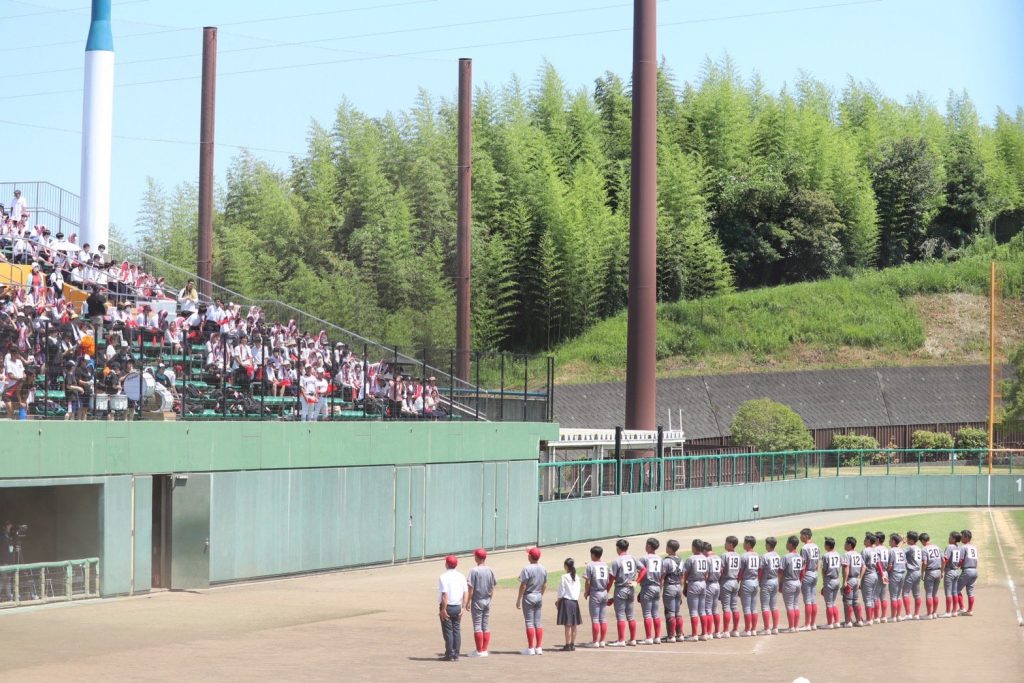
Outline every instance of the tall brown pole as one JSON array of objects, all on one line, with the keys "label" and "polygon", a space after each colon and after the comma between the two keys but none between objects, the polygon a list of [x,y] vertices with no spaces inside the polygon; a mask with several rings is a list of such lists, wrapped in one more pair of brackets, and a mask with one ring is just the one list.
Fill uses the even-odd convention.
[{"label": "tall brown pole", "polygon": [[656,0],[634,0],[634,32],[631,194],[626,390],[626,429],[654,430],[656,426],[655,406],[656,388],[656,231],[657,205],[657,158],[656,139],[657,125]]},{"label": "tall brown pole", "polygon": [[460,58],[459,63],[458,117],[458,167],[457,190],[457,234],[456,257],[457,265],[456,286],[456,377],[467,382],[470,376],[470,350],[471,344],[470,323],[471,301],[471,283],[472,173],[472,59]]},{"label": "tall brown pole", "polygon": [[212,287],[213,217],[213,190],[216,82],[217,27],[204,27],[203,32],[203,52],[201,102],[200,158],[199,183],[199,212],[197,258],[198,289],[201,295],[207,298],[211,297]]}]

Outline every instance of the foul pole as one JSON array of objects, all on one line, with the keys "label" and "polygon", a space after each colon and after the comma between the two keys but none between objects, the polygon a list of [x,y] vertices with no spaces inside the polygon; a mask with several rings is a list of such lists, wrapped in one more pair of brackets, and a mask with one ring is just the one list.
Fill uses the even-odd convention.
[{"label": "foul pole", "polygon": [[993,465],[994,437],[996,378],[996,369],[995,364],[996,354],[996,264],[994,260],[990,266],[990,343],[989,366],[989,410],[988,433],[988,472],[991,476]]},{"label": "foul pole", "polygon": [[632,149],[628,310],[626,398],[626,429],[654,430],[656,426],[655,404],[656,392],[656,230],[657,208],[657,103],[656,0],[634,0],[633,70],[632,91]]},{"label": "foul pole", "polygon": [[106,244],[109,239],[111,190],[112,127],[115,59],[111,26],[111,0],[92,0],[90,25],[85,52],[82,139],[79,244]]}]

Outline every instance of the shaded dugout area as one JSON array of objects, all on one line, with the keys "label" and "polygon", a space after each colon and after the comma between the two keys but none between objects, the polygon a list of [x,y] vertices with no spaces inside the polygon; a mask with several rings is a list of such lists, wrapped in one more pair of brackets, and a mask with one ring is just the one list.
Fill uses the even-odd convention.
[{"label": "shaded dugout area", "polygon": [[22,547],[22,563],[59,561],[100,556],[102,548],[101,502],[102,486],[97,484],[87,485],[41,486],[12,488],[0,487],[0,520],[11,520],[16,526],[27,525],[24,536],[19,539]]}]

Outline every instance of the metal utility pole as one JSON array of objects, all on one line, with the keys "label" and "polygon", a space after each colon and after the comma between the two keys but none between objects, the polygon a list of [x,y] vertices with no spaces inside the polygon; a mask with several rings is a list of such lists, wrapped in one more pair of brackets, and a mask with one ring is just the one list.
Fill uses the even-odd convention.
[{"label": "metal utility pole", "polygon": [[460,58],[459,64],[458,109],[458,172],[457,183],[456,310],[456,377],[467,382],[470,374],[471,277],[472,179],[472,59]]},{"label": "metal utility pole", "polygon": [[197,258],[198,290],[202,298],[209,299],[212,293],[213,210],[214,141],[215,137],[217,27],[203,27],[203,53],[201,99],[200,162],[199,175],[199,208]]},{"label": "metal utility pole", "polygon": [[656,0],[634,0],[634,27],[631,194],[626,391],[626,429],[654,430],[656,426],[655,406],[656,388],[656,299],[657,123]]}]

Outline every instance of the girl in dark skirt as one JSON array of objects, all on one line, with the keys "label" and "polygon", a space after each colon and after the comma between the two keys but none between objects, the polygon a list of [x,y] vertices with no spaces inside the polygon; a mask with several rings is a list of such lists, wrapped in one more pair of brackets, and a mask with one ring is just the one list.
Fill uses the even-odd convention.
[{"label": "girl in dark skirt", "polygon": [[564,626],[565,642],[562,651],[574,651],[577,628],[582,622],[578,599],[581,592],[581,583],[577,576],[573,558],[567,558],[564,563],[565,574],[562,576],[556,604],[557,608],[557,625]]}]

